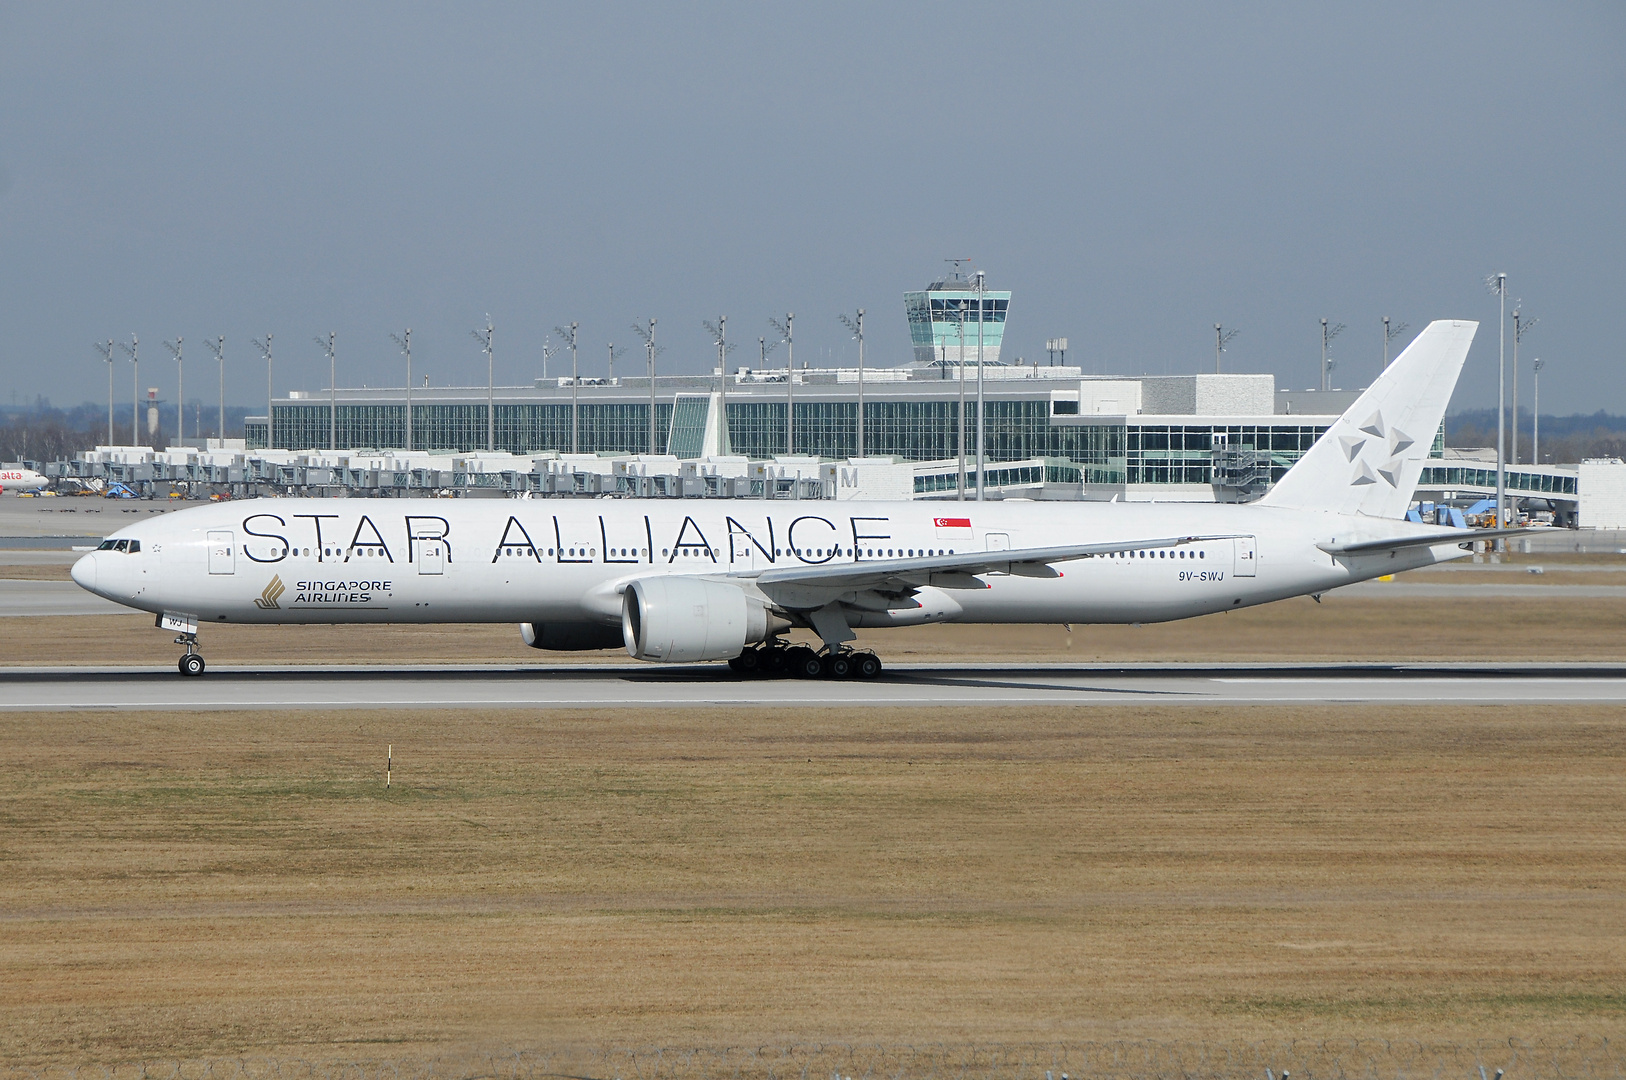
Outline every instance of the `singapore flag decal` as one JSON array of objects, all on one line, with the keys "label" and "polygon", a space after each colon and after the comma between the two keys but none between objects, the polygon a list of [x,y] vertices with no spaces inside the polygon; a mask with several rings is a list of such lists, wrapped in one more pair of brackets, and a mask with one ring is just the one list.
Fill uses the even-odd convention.
[{"label": "singapore flag decal", "polygon": [[971,540],[973,535],[970,518],[962,517],[939,517],[934,519],[934,525],[939,539],[948,540]]}]

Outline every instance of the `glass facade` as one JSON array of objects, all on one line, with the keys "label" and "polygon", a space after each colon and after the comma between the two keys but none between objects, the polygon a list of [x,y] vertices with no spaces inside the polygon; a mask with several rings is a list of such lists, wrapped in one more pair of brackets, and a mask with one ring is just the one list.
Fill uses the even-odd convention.
[{"label": "glass facade", "polygon": [[[1091,484],[1214,484],[1216,450],[1244,458],[1273,483],[1317,440],[1325,426],[1283,416],[1279,424],[1230,425],[1196,420],[1182,424],[1052,424],[1049,397],[987,399],[986,454],[990,463],[1043,459]],[[865,401],[866,453],[912,461],[944,460],[959,455],[958,397],[890,395]],[[568,402],[498,403],[496,429],[498,448],[522,454],[571,449],[571,408]],[[857,454],[857,406],[855,398],[820,400],[811,396],[796,401],[796,453],[840,460]],[[582,453],[633,454],[648,451],[648,406],[647,402],[583,402],[579,407],[579,448]],[[414,403],[414,450],[467,451],[486,449],[485,403]],[[785,401],[731,395],[727,406],[731,452],[758,460],[785,454]],[[339,404],[338,413],[339,448],[402,448],[405,441],[402,404]],[[683,457],[700,456],[710,397],[682,394],[673,402],[657,405],[656,449]],[[283,449],[322,449],[328,447],[330,418],[327,403],[298,401],[275,406],[276,446]],[[968,400],[965,426],[968,458],[975,454],[976,403]],[[250,449],[264,448],[264,423],[250,423],[245,431]]]},{"label": "glass facade", "polygon": [[[1496,484],[1496,468],[1429,465],[1423,469],[1419,482],[1420,486],[1443,488],[1464,487],[1495,489]],[[1573,496],[1577,494],[1577,476],[1570,474],[1552,474],[1541,472],[1526,472],[1509,468],[1505,473],[1507,490],[1520,492],[1562,494]]]}]

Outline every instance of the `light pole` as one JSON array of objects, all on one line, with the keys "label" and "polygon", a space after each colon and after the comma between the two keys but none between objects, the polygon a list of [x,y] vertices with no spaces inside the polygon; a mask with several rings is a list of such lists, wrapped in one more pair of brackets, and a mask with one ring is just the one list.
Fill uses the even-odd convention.
[{"label": "light pole", "polygon": [[1390,362],[1389,355],[1391,340],[1408,330],[1408,323],[1401,322],[1391,327],[1391,322],[1388,316],[1383,316],[1384,333],[1383,356],[1383,368],[1386,369]]},{"label": "light pole", "polygon": [[486,314],[487,323],[483,331],[471,331],[471,335],[480,343],[488,361],[488,451],[495,451],[494,388],[494,329],[488,312]]},{"label": "light pole", "polygon": [[977,481],[976,502],[984,501],[986,484],[984,383],[983,366],[985,297],[985,273],[979,270],[975,272],[978,302],[977,343]]},{"label": "light pole", "polygon": [[[1498,272],[1486,277],[1486,284],[1489,290],[1499,297],[1499,350],[1497,426],[1497,479],[1496,502],[1497,528],[1505,527],[1507,523],[1506,510],[1505,405],[1506,401],[1505,310],[1506,272]],[[1496,548],[1500,551],[1504,546],[1501,540],[1496,540]]]},{"label": "light pole", "polygon": [[215,355],[217,360],[219,379],[219,411],[217,440],[225,440],[224,371],[223,361],[224,351],[224,336],[219,336],[216,341],[211,342],[206,339],[206,344]]},{"label": "light pole", "polygon": [[113,353],[114,343],[110,338],[104,347],[99,341],[94,346],[107,364],[108,380],[108,446],[113,445],[113,419],[114,405],[113,382]]},{"label": "light pole", "polygon": [[1329,325],[1329,319],[1321,318],[1322,333],[1321,354],[1321,391],[1330,391],[1330,373],[1331,369],[1328,358],[1329,343],[1346,329],[1345,324],[1339,323]]},{"label": "light pole", "polygon": [[412,382],[411,359],[411,330],[409,326],[401,336],[390,333],[390,337],[400,348],[404,354],[406,367],[405,424],[405,451],[410,454],[413,444],[413,425],[411,397]]},{"label": "light pole", "polygon": [[856,319],[850,319],[844,314],[839,316],[841,322],[851,331],[858,342],[857,421],[857,456],[863,458],[866,452],[864,401],[864,339],[863,326],[865,314],[865,309],[857,309]]},{"label": "light pole", "polygon": [[647,369],[650,392],[648,427],[649,455],[654,456],[656,452],[656,357],[665,349],[656,347],[655,336],[656,318],[650,317],[647,323],[647,328],[637,323],[632,324],[632,329],[645,341]]},{"label": "light pole", "polygon": [[129,346],[119,341],[119,347],[129,358],[132,363],[132,433],[131,446],[137,445],[139,437],[139,366],[138,351],[139,343],[136,334],[132,333],[132,342]]},{"label": "light pole", "polygon": [[1518,374],[1518,354],[1520,342],[1525,333],[1537,323],[1538,319],[1521,320],[1522,312],[1517,304],[1513,316],[1514,327],[1512,360],[1511,417],[1510,463],[1516,466],[1520,462],[1519,447]]},{"label": "light pole", "polygon": [[267,376],[267,397],[268,401],[266,450],[271,450],[275,448],[273,433],[273,400],[272,380],[273,370],[272,335],[268,333],[264,341],[255,340],[254,344],[261,353],[266,362]]},{"label": "light pole", "polygon": [[1539,452],[1539,373],[1545,363],[1541,358],[1533,359],[1534,399],[1533,414],[1533,444],[1532,448],[1533,464],[1540,465]]},{"label": "light pole", "polygon": [[718,351],[718,370],[720,378],[720,448],[725,455],[731,452],[731,440],[728,422],[726,389],[727,385],[726,364],[728,355],[736,346],[726,343],[726,316],[720,316],[716,324],[703,320],[702,324],[712,336]]},{"label": "light pole", "polygon": [[787,345],[787,377],[786,452],[787,456],[794,454],[794,374],[793,313],[787,313],[783,325],[770,317],[769,324],[780,334],[782,339]]},{"label": "light pole", "polygon": [[608,359],[608,379],[613,383],[614,378],[613,371],[613,366],[616,359],[625,353],[625,348],[618,348],[612,343],[607,343]]},{"label": "light pole", "polygon": [[177,432],[176,439],[178,444],[184,437],[183,374],[182,355],[182,349],[184,338],[178,335],[174,342],[165,342],[166,347],[176,359],[177,365]]},{"label": "light pole", "polygon": [[325,343],[320,337],[313,338],[316,344],[323,349],[330,363],[330,450],[337,450],[336,429],[336,361],[335,344],[336,334],[331,331]]},{"label": "light pole", "polygon": [[572,381],[571,426],[571,451],[573,455],[579,452],[579,431],[578,406],[579,374],[577,348],[578,323],[571,322],[567,331],[564,327],[555,326],[555,331],[568,339],[568,346],[572,354]]},{"label": "light pole", "polygon": [[1215,373],[1219,374],[1221,370],[1221,355],[1225,350],[1224,346],[1240,332],[1236,328],[1227,332],[1223,331],[1221,324],[1215,323],[1214,328],[1216,336],[1216,348]]},{"label": "light pole", "polygon": [[966,495],[966,447],[967,425],[965,416],[966,406],[965,357],[965,335],[964,331],[967,305],[969,301],[962,299],[956,303],[958,319],[958,389],[959,393],[958,414],[958,437],[957,441],[958,457],[957,488],[958,500],[964,502]]}]

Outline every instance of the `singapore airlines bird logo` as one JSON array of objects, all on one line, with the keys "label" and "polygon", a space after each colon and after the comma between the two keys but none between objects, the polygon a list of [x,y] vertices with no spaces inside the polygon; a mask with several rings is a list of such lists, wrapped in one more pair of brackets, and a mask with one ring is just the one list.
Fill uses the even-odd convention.
[{"label": "singapore airlines bird logo", "polygon": [[257,607],[268,610],[273,609],[279,609],[278,599],[285,591],[285,587],[279,576],[275,575],[259,597],[254,602]]}]

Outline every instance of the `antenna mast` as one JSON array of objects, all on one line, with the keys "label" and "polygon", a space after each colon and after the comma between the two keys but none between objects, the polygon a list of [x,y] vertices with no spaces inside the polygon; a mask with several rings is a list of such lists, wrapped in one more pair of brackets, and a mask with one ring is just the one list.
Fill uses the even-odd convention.
[{"label": "antenna mast", "polygon": [[794,455],[794,376],[793,313],[787,313],[783,324],[771,318],[767,321],[787,345],[787,372],[786,455]]},{"label": "antenna mast", "polygon": [[1221,373],[1221,355],[1225,350],[1225,345],[1237,335],[1240,331],[1234,328],[1227,332],[1223,330],[1221,324],[1217,323],[1213,325],[1216,337],[1215,374]]},{"label": "antenna mast", "polygon": [[578,323],[571,322],[567,331],[564,327],[555,326],[555,331],[568,338],[568,345],[572,354],[572,376],[571,380],[572,392],[571,415],[571,454],[579,453],[579,415],[578,408],[579,376],[577,343]]},{"label": "antenna mast", "polygon": [[865,309],[857,309],[856,320],[850,319],[843,313],[837,317],[851,331],[858,342],[859,348],[857,392],[857,457],[865,457],[864,388],[864,341],[863,326]]},{"label": "antenna mast", "polygon": [[1345,324],[1339,323],[1329,325],[1329,319],[1321,318],[1322,334],[1321,359],[1321,388],[1324,392],[1330,389],[1330,372],[1335,365],[1335,361],[1329,361],[1328,350],[1330,343],[1334,339],[1346,329]]}]

